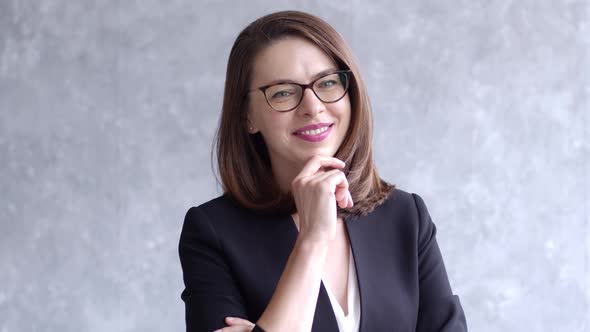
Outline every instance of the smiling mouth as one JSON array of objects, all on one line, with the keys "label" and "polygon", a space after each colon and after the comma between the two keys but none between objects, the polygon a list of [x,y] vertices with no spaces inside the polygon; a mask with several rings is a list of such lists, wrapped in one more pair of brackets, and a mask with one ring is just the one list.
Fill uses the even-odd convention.
[{"label": "smiling mouth", "polygon": [[313,128],[313,126],[308,126],[306,130],[301,130],[293,133],[294,136],[301,140],[313,143],[318,143],[323,141],[330,136],[334,123],[329,125],[325,125],[321,127]]},{"label": "smiling mouth", "polygon": [[333,122],[332,124],[316,129],[312,129],[294,132],[296,133],[293,134],[301,136],[303,135],[308,136],[312,136],[319,135],[325,132],[335,124]]}]

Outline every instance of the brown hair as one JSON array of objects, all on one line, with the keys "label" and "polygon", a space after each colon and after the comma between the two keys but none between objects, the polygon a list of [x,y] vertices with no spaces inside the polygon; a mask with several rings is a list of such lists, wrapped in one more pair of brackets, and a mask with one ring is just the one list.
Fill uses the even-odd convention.
[{"label": "brown hair", "polygon": [[346,163],[345,172],[354,204],[350,209],[339,209],[338,214],[342,218],[351,215],[365,215],[382,203],[394,186],[387,183],[379,177],[372,158],[372,117],[369,99],[356,62],[352,53],[340,34],[326,22],[312,15],[296,11],[283,11],[264,16],[251,23],[238,36],[231,50],[227,67],[222,113],[216,138],[218,169],[224,193],[243,206],[264,213],[293,213],[297,210],[291,193],[282,193],[272,173],[269,155],[261,134],[249,134],[247,128],[247,92],[251,81],[254,58],[260,51],[274,42],[288,36],[295,36],[305,38],[319,47],[342,69],[349,69],[353,72],[349,93],[351,104],[351,119],[347,135],[334,156]]}]

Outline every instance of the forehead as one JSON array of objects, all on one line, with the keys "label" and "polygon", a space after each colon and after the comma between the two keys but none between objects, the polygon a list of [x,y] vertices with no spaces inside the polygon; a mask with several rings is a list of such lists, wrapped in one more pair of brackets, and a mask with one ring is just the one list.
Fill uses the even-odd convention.
[{"label": "forehead", "polygon": [[254,58],[252,78],[252,86],[259,86],[273,81],[282,80],[290,80],[303,83],[309,82],[316,74],[329,69],[337,69],[337,65],[332,60],[321,48],[306,39],[299,37],[286,37],[273,43],[264,49]]}]

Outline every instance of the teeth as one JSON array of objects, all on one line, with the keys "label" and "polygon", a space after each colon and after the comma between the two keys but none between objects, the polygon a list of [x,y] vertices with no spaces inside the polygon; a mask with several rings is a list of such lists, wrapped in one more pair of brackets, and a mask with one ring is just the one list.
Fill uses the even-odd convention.
[{"label": "teeth", "polygon": [[326,131],[329,127],[323,127],[323,128],[312,130],[308,130],[300,132],[297,134],[304,135],[317,135]]}]

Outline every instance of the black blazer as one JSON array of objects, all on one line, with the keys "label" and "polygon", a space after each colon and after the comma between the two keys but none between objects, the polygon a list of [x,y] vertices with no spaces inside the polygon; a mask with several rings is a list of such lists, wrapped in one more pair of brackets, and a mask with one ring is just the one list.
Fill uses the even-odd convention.
[{"label": "black blazer", "polygon": [[[356,265],[361,306],[360,332],[387,331],[467,331],[465,316],[458,297],[452,293],[435,235],[436,229],[420,196],[394,188],[386,201],[367,216],[344,219]],[[226,196],[222,196],[187,211],[180,239],[179,250],[185,286],[181,296],[185,303],[187,332],[210,332],[223,327],[225,316],[241,317],[256,323],[270,301],[298,235],[297,229],[290,215],[261,216],[236,204]],[[329,298],[322,283],[317,302],[312,331],[324,332],[339,331]]]}]

